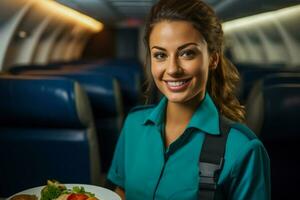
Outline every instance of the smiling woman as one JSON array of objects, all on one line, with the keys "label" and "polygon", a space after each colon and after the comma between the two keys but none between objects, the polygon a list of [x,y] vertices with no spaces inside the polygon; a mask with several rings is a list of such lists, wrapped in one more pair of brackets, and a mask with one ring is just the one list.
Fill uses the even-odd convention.
[{"label": "smiling woman", "polygon": [[156,85],[163,94],[167,97],[170,102],[182,102],[189,104],[195,100],[197,105],[204,97],[209,67],[216,67],[215,63],[217,63],[218,55],[214,54],[216,56],[210,56],[207,50],[207,45],[205,41],[197,30],[193,28],[192,24],[182,21],[178,21],[170,22],[164,21],[159,23],[154,27],[150,38],[151,56],[151,71]]},{"label": "smiling woman", "polygon": [[[205,95],[209,69],[215,69],[219,58],[217,53],[213,53],[210,55],[207,49],[207,44],[200,33],[200,32],[195,29],[192,24],[184,21],[163,21],[156,24],[152,31],[150,38],[151,58],[151,69],[153,78],[158,89],[167,97],[168,101],[167,112],[169,112],[170,120],[166,120],[166,133],[171,132],[173,134],[167,134],[165,139],[166,145],[170,145],[174,141],[181,135],[193,113],[191,112],[182,112],[181,118],[176,120],[173,114],[173,110],[179,105],[190,108],[192,110],[196,109],[204,97]],[[182,124],[182,128],[179,128],[178,124]],[[174,119],[175,123],[170,125]]]},{"label": "smiling woman", "polygon": [[133,109],[127,118],[117,146],[112,164],[107,178],[116,187],[116,191],[125,199],[135,200],[145,199],[200,200],[227,199],[236,200],[240,199],[261,200],[270,199],[270,168],[268,155],[264,147],[252,131],[243,124],[244,116],[244,111],[234,94],[237,81],[239,77],[236,69],[225,57],[223,53],[223,33],[220,22],[212,9],[200,0],[161,0],[152,8],[145,31],[145,39],[148,56],[149,83],[154,82],[156,86],[163,95],[158,105],[140,107]]}]

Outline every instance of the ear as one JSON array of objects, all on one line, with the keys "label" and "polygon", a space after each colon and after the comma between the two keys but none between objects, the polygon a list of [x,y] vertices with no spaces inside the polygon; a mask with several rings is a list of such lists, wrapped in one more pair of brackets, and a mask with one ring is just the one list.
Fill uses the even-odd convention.
[{"label": "ear", "polygon": [[210,57],[210,65],[209,66],[210,70],[213,70],[217,68],[219,61],[219,54],[216,52],[215,52],[211,54]]}]

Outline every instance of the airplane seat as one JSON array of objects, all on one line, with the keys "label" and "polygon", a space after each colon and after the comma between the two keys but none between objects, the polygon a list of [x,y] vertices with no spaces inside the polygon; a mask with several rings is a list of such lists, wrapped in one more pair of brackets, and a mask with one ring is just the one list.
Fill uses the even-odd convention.
[{"label": "airplane seat", "polygon": [[244,66],[244,68],[238,68],[240,75],[240,83],[238,87],[238,96],[239,100],[243,103],[247,100],[249,93],[251,90],[256,81],[257,81],[269,74],[279,73],[288,72],[300,72],[300,68],[293,68],[283,67],[283,64],[280,68],[280,64],[274,64],[273,67],[270,65],[266,66],[256,66],[252,67],[248,66]]},{"label": "airplane seat", "polygon": [[133,60],[112,59],[110,60],[100,60],[88,63],[81,64],[69,65],[65,63],[62,65],[58,65],[40,66],[35,66],[31,67],[29,66],[25,66],[19,69],[18,68],[9,70],[11,74],[27,74],[31,75],[36,74],[40,74],[57,73],[57,71],[75,73],[83,73],[87,72],[91,73],[104,74],[115,77],[120,83],[122,95],[123,96],[124,112],[127,114],[131,109],[133,107],[140,104],[143,98],[142,91],[142,83],[144,79],[144,74],[142,69],[137,61]]},{"label": "airplane seat", "polygon": [[121,92],[120,85],[116,78],[102,73],[93,73],[82,71],[75,71],[53,70],[29,70],[23,73],[24,75],[37,76],[51,76],[68,78],[79,82],[80,84],[86,92],[90,100],[93,115],[95,120],[95,124],[98,136],[98,143],[100,144],[100,148],[102,168],[103,172],[107,172],[109,168],[113,155],[114,151],[121,129],[123,121],[124,116],[123,109],[123,98]]},{"label": "airplane seat", "polygon": [[115,117],[119,117],[123,116],[123,106],[122,97],[120,91],[120,84],[116,78],[112,76],[108,75],[104,73],[94,73],[83,71],[53,70],[29,70],[21,74],[24,76],[34,76],[40,77],[38,76],[47,77],[62,77],[72,79],[79,82],[80,84],[85,90],[90,100],[92,108],[93,113],[95,118]]},{"label": "airplane seat", "polygon": [[263,118],[262,120],[263,115],[260,115],[260,110],[264,109],[263,104],[263,90],[268,87],[271,87],[275,85],[279,85],[300,84],[300,72],[296,73],[290,73],[286,72],[284,73],[278,73],[266,75],[265,77],[255,83],[255,84],[251,90],[248,98],[246,102],[246,113],[247,125],[255,131],[253,132],[259,133],[262,125],[257,122],[262,122]]},{"label": "airplane seat", "polygon": [[38,70],[36,71],[43,70],[66,70],[66,69],[70,70],[75,69],[87,65],[88,65],[100,62],[99,61],[91,60],[74,60],[70,61],[60,61],[44,64],[36,64],[22,65],[18,65],[10,67],[8,70],[9,73],[14,75],[21,74],[25,73],[29,71],[33,71]]},{"label": "airplane seat", "polygon": [[235,65],[239,72],[242,72],[246,70],[264,69],[266,68],[269,69],[281,69],[286,67],[286,63],[281,62],[269,63],[268,64],[262,63],[243,62],[234,62],[233,64]]},{"label": "airplane seat", "polygon": [[13,74],[11,75],[16,75],[26,73],[27,71],[34,70],[58,70],[62,67],[60,66],[43,65],[34,65],[30,64],[32,65],[23,65],[13,66],[8,69],[8,73]]},{"label": "airplane seat", "polygon": [[267,75],[261,80],[263,81],[265,86],[267,85],[284,84],[300,84],[300,72],[283,72],[279,73],[276,73]]},{"label": "airplane seat", "polygon": [[55,179],[65,183],[77,183],[94,184],[99,185],[101,180],[99,154],[97,139],[92,113],[88,99],[84,91],[78,83],[67,79],[51,77],[42,77],[0,76],[0,153],[1,157],[0,174],[0,197],[7,197],[15,193],[28,188],[44,185],[48,179]]},{"label": "airplane seat", "polygon": [[299,130],[300,106],[300,87],[299,77],[294,77],[295,82],[292,81],[285,83],[277,77],[277,84],[275,79],[266,81],[262,81],[256,85],[255,92],[252,93],[252,98],[248,100],[247,109],[247,125],[256,132],[266,148],[270,157],[271,165],[272,197],[272,199],[292,199],[297,193],[298,187],[297,187],[300,177],[298,173],[300,158],[298,154],[299,150],[300,137]]},{"label": "airplane seat", "polygon": [[78,81],[86,91],[91,103],[92,110],[94,118],[100,146],[101,159],[102,167],[103,172],[107,172],[110,166],[114,151],[121,129],[124,118],[123,108],[123,104],[121,92],[120,85],[116,78],[103,74],[79,73],[62,73],[58,75],[60,76]]},{"label": "airplane seat", "polygon": [[80,65],[91,64],[97,62],[98,62],[98,60],[82,59],[77,59],[73,60],[70,60],[66,61],[62,60],[63,61],[58,61],[52,62],[46,65],[57,66],[62,66],[62,67],[66,65],[74,65],[72,66]]},{"label": "airplane seat", "polygon": [[126,67],[118,65],[117,65],[98,64],[100,65],[94,65],[87,68],[82,68],[82,70],[87,71],[91,73],[96,73],[105,74],[116,77],[119,82],[120,82],[121,90],[124,102],[124,111],[126,115],[129,112],[131,108],[139,104],[140,104],[142,96],[141,81],[142,83],[142,73],[138,72],[133,68]]}]

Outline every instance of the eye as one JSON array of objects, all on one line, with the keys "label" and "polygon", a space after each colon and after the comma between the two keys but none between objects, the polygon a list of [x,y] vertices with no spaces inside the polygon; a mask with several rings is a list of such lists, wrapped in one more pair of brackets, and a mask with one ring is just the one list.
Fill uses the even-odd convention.
[{"label": "eye", "polygon": [[154,54],[153,52],[153,56],[156,60],[160,61],[164,60],[167,56],[164,52],[155,52]]},{"label": "eye", "polygon": [[187,59],[193,59],[195,57],[196,53],[194,50],[188,49],[189,50],[184,50],[180,52],[179,56]]}]

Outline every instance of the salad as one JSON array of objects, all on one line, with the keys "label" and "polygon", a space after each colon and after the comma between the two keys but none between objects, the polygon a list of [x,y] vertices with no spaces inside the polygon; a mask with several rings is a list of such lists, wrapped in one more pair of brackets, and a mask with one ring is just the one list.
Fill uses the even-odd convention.
[{"label": "salad", "polygon": [[97,198],[96,199],[95,194],[85,191],[84,187],[73,187],[72,189],[68,189],[62,184],[57,181],[48,180],[47,182],[47,186],[44,187],[41,192],[41,199],[39,200],[101,200]]}]

